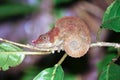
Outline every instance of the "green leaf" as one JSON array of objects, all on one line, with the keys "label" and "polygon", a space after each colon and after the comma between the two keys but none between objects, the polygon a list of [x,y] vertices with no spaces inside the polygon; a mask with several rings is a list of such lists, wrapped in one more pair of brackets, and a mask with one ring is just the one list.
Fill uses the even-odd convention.
[{"label": "green leaf", "polygon": [[106,28],[112,30],[116,32],[120,32],[120,17],[114,17],[116,18],[109,19],[109,20],[104,22],[101,26],[103,27],[101,28]]},{"label": "green leaf", "polygon": [[48,68],[40,72],[33,80],[63,80],[64,76],[64,72],[61,66],[59,65],[55,65],[54,67]]},{"label": "green leaf", "polygon": [[41,68],[35,66],[31,66],[29,67],[26,69],[25,69],[22,77],[21,80],[33,80],[34,77],[40,72]]},{"label": "green leaf", "polygon": [[[24,59],[25,55],[21,54],[17,54],[17,51],[21,52],[23,50],[18,47],[11,44],[5,43],[1,43],[0,46],[0,68],[2,68],[2,70],[8,70],[10,66],[11,67],[14,67],[22,63],[23,59]],[[6,54],[8,53],[5,54],[1,52],[16,52],[16,55],[15,53],[13,54]]]},{"label": "green leaf", "polygon": [[104,22],[111,19],[119,16],[120,18],[120,2],[116,0],[107,8],[107,9],[104,14],[103,18],[103,22]]},{"label": "green leaf", "polygon": [[56,9],[52,12],[54,13],[56,18],[58,19],[65,16],[65,10],[61,9]]},{"label": "green leaf", "polygon": [[67,73],[66,72],[63,80],[78,80],[76,75],[71,74]]},{"label": "green leaf", "polygon": [[112,30],[116,32],[120,32],[120,1],[119,0],[115,0],[107,9],[104,14],[101,27],[104,28],[106,28]]},{"label": "green leaf", "polygon": [[111,54],[106,54],[102,60],[103,61],[100,61],[97,65],[99,72],[101,72],[104,68],[105,67],[109,64],[112,60],[113,59],[117,57],[117,54],[109,53]]},{"label": "green leaf", "polygon": [[61,4],[65,4],[66,2],[66,4],[73,1],[74,0],[53,0],[53,2],[55,6]]},{"label": "green leaf", "polygon": [[6,4],[4,5],[0,5],[0,19],[1,19],[13,16],[18,15],[22,15],[30,13],[34,11],[35,9],[35,7],[27,5],[19,4]]},{"label": "green leaf", "polygon": [[112,63],[110,64],[106,67],[104,69],[102,73],[99,78],[99,80],[120,80],[120,66],[116,64]]}]

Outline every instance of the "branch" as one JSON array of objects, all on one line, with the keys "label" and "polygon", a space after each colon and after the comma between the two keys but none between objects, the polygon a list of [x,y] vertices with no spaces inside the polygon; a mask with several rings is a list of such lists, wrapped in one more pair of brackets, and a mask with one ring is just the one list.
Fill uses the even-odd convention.
[{"label": "branch", "polygon": [[[0,52],[1,53],[12,53],[10,54],[14,53],[12,54],[17,53],[19,53],[29,55],[39,55],[50,54],[51,52],[56,50],[57,49],[52,49],[52,50],[48,48],[48,49],[41,48],[43,49],[41,49],[37,47],[35,47],[31,45],[26,45],[14,42],[4,39],[0,38],[0,41],[6,42],[12,44],[25,48],[32,49],[33,50],[37,50],[40,52]],[[120,48],[120,44],[118,43],[102,42],[95,42],[97,43],[92,43],[90,44],[90,48],[95,47],[109,47]]]},{"label": "branch", "polygon": [[50,52],[27,52],[23,51],[25,52],[0,52],[0,54],[18,54],[31,55],[43,55],[50,54]]},{"label": "branch", "polygon": [[120,44],[116,43],[104,42],[96,42],[98,43],[93,43],[89,46],[92,47],[109,47],[120,48]]},{"label": "branch", "polygon": [[39,48],[28,44],[26,45],[14,42],[1,38],[0,37],[0,41],[6,42],[17,46],[30,49],[35,50],[43,51],[44,53],[44,51],[51,52],[51,50],[49,49],[41,49]]},{"label": "branch", "polygon": [[60,65],[61,65],[63,61],[64,61],[67,56],[67,54],[65,53],[62,58],[61,58],[57,64]]}]

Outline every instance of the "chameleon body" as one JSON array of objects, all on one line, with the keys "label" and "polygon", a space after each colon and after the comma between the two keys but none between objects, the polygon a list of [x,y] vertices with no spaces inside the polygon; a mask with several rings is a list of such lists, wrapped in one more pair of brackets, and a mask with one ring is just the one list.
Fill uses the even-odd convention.
[{"label": "chameleon body", "polygon": [[86,24],[80,19],[75,17],[64,17],[58,20],[57,21],[54,28],[52,29],[48,32],[39,36],[37,40],[33,40],[33,42],[37,47],[42,48],[46,48],[50,49],[49,48],[57,50],[61,50],[59,49],[65,50],[65,51],[69,56],[77,58],[83,56],[88,51],[89,47],[89,46],[91,42],[90,34]]}]

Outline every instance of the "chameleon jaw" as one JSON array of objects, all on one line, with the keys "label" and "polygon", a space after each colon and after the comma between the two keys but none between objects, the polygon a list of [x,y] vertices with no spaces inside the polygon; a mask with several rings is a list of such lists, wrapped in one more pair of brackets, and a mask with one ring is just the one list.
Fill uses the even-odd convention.
[{"label": "chameleon jaw", "polygon": [[35,46],[41,49],[47,49],[48,51],[48,49],[53,53],[56,51],[60,52],[60,50],[63,50],[63,40],[57,40],[53,43],[50,42],[46,43],[36,44]]}]

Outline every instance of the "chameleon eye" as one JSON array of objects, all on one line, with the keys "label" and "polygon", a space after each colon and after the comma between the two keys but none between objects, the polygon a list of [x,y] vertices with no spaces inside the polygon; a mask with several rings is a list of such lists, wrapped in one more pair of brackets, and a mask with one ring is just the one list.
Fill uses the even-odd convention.
[{"label": "chameleon eye", "polygon": [[46,36],[42,36],[42,39],[46,40],[48,38]]},{"label": "chameleon eye", "polygon": [[43,35],[42,37],[41,35],[42,40],[46,41],[45,42],[49,41],[49,37],[47,35]]}]

